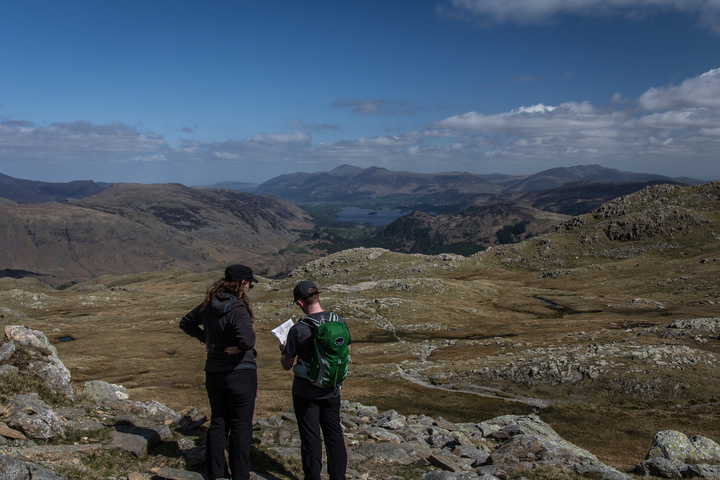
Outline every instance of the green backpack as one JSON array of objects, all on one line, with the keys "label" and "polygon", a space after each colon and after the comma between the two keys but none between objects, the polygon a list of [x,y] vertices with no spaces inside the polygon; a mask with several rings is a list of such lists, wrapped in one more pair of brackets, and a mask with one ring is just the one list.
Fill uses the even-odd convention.
[{"label": "green backpack", "polygon": [[312,332],[315,350],[311,363],[307,366],[307,379],[317,387],[334,387],[342,384],[348,373],[349,351],[348,347],[350,338],[348,329],[335,313],[330,313],[330,319],[324,322],[320,322],[309,316],[299,320],[310,328]]}]

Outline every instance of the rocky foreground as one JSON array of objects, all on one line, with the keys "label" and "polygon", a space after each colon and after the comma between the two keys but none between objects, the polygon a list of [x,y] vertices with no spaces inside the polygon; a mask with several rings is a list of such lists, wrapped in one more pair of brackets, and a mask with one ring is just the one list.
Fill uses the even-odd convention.
[{"label": "rocky foreground", "polygon": [[[72,390],[70,373],[57,356],[57,352],[42,332],[17,325],[4,327],[6,340],[0,345],[0,409],[0,480],[32,479],[37,480],[78,479],[203,479],[207,414],[196,408],[180,415],[157,401],[143,403],[130,400],[123,387],[100,381],[86,382],[81,392]],[[454,423],[420,414],[404,416],[393,410],[381,412],[375,407],[343,401],[342,418],[349,458],[349,479],[419,480],[554,478],[584,478],[622,480],[643,477],[720,479],[720,445],[705,436],[688,437],[673,430],[658,432],[648,453],[631,471],[623,472],[601,462],[595,455],[563,439],[537,415],[506,415],[479,423]],[[299,478],[300,443],[295,418],[292,412],[255,420],[253,462],[258,479]],[[16,385],[37,384],[39,392],[11,393]]]}]

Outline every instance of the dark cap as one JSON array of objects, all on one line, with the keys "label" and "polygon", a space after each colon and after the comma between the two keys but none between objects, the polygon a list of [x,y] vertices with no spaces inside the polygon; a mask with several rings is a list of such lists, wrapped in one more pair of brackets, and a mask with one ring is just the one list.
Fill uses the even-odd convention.
[{"label": "dark cap", "polygon": [[225,270],[225,281],[231,281],[236,282],[244,280],[255,282],[258,280],[253,277],[253,273],[251,268],[244,265],[238,264],[234,265],[228,266]]},{"label": "dark cap", "polygon": [[309,281],[300,281],[295,287],[293,291],[294,300],[296,301],[302,299],[321,293],[313,282]]}]

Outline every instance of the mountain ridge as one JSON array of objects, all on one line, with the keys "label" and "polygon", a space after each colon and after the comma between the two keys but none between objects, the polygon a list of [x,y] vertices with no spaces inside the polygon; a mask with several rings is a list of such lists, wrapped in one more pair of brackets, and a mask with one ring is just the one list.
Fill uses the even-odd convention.
[{"label": "mountain ridge", "polygon": [[277,199],[260,197],[232,190],[194,189],[177,184],[144,185],[140,184],[115,184],[93,196],[61,203],[31,204],[0,206],[0,266],[7,270],[32,272],[50,283],[73,281],[110,273],[121,274],[176,267],[194,271],[200,271],[240,259],[255,265],[259,273],[271,276],[282,274],[304,258],[311,258],[309,253],[296,252],[291,255],[283,255],[281,251],[295,244],[300,230],[313,228],[313,224],[307,214],[295,206]]},{"label": "mountain ridge", "polygon": [[81,198],[101,192],[105,188],[91,180],[77,180],[69,182],[59,183],[25,180],[12,177],[0,173],[0,197],[8,199],[18,203],[32,203],[63,202],[68,198]]},{"label": "mountain ridge", "polygon": [[[257,185],[239,182],[226,181],[197,187],[229,189],[262,195],[270,194],[293,203],[334,202],[359,202],[394,197],[405,198],[405,203],[414,201],[421,203],[443,192],[455,191],[457,202],[465,201],[474,194],[491,194],[545,190],[559,187],[569,182],[582,181],[592,181],[610,183],[636,183],[654,181],[689,184],[698,184],[704,181],[684,177],[675,179],[655,174],[625,172],[596,165],[579,165],[571,167],[558,167],[530,175],[474,174],[463,172],[420,173],[408,171],[394,171],[376,166],[365,168],[344,164],[329,171],[313,173],[298,172],[279,175]],[[68,198],[80,199],[100,192],[112,184],[81,180],[63,183],[52,183],[18,179],[0,173],[0,197],[23,203],[63,202]]]},{"label": "mountain ridge", "polygon": [[698,184],[704,182],[687,178],[680,180],[656,174],[625,172],[596,165],[580,165],[572,167],[558,167],[531,175],[472,174],[467,172],[445,172],[429,174],[393,171],[379,167],[361,168],[344,165],[328,172],[283,174],[258,185],[255,194],[271,194],[294,203],[312,203],[322,201],[369,201],[392,196],[406,197],[406,202],[420,203],[441,192],[455,191],[457,202],[465,201],[473,195],[527,192],[556,188],[570,182],[589,181],[608,183],[639,183],[651,181],[691,184]]}]

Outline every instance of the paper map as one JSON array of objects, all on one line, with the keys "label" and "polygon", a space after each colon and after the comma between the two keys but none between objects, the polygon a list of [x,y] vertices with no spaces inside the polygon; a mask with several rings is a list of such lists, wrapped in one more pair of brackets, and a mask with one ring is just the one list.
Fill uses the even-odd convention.
[{"label": "paper map", "polygon": [[289,319],[271,331],[277,337],[281,344],[284,344],[286,341],[288,333],[290,329],[293,325],[292,319]]}]

